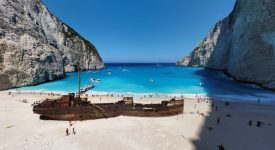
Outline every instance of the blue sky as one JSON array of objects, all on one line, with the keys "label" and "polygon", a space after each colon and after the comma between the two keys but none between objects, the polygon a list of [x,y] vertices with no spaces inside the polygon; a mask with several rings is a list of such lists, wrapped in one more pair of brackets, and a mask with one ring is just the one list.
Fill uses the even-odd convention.
[{"label": "blue sky", "polygon": [[99,52],[105,62],[175,62],[191,51],[207,34],[210,28],[219,20],[227,16],[232,10],[236,0],[42,0],[53,14],[59,18],[64,22],[73,28],[85,38],[93,43]]}]

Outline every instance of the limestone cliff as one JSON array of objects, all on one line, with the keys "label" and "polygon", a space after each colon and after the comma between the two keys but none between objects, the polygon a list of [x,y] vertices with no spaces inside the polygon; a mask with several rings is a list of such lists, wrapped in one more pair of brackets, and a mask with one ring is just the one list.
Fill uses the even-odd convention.
[{"label": "limestone cliff", "polygon": [[103,68],[103,62],[96,49],[91,43],[83,38],[76,32],[51,14],[41,0],[0,0],[0,90],[21,86],[33,85],[64,77],[64,72],[71,72],[76,71],[78,62],[80,62],[82,70],[98,68]]},{"label": "limestone cliff", "polygon": [[223,70],[237,80],[242,81],[256,83],[266,88],[275,89],[275,0],[237,0],[234,8],[231,14],[226,18],[218,22],[213,29],[212,28],[207,36],[191,53],[191,54],[178,62],[179,65],[196,66],[205,66],[203,67],[219,70]]}]

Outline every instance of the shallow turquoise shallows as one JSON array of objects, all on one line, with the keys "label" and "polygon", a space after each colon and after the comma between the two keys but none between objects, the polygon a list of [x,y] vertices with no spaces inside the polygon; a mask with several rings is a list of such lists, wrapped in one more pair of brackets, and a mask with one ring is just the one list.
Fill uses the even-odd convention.
[{"label": "shallow turquoise shallows", "polygon": [[[104,92],[123,93],[127,92],[134,93],[152,93],[175,94],[199,94],[222,95],[245,95],[266,94],[275,94],[273,92],[254,86],[237,82],[227,77],[223,74],[215,71],[205,70],[201,68],[181,67],[173,64],[106,64],[106,68],[98,71],[89,71],[81,72],[81,86],[85,86],[89,83],[91,78],[101,79],[100,83],[94,83],[95,88],[88,92]],[[52,91],[77,92],[77,73],[67,73],[65,79],[49,82],[41,85],[19,88],[21,90],[33,91],[35,90]]]}]

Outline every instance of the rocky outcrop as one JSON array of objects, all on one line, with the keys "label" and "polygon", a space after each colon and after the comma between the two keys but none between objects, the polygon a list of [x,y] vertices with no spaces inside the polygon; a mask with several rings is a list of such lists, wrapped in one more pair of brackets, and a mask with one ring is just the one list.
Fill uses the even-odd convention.
[{"label": "rocky outcrop", "polygon": [[98,68],[98,69],[104,67],[102,60],[94,46],[88,41],[83,38],[71,28],[52,15],[41,1],[42,0],[0,0],[0,90],[16,87],[29,85],[33,85],[65,77],[64,76],[64,72],[71,72],[76,71],[79,62],[82,70]]},{"label": "rocky outcrop", "polygon": [[207,37],[193,50],[189,56],[187,56],[182,60],[178,61],[178,65],[197,66],[202,66],[208,68],[224,71],[235,78],[235,79],[240,81],[256,83],[264,87],[275,90],[275,0],[237,0],[234,8],[231,14],[226,18],[218,22],[213,29],[211,29]]}]

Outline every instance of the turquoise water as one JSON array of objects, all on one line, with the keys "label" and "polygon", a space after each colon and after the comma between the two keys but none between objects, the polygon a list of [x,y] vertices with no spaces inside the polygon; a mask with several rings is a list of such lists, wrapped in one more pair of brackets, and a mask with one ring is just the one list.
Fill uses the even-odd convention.
[{"label": "turquoise water", "polygon": [[[104,92],[123,93],[127,92],[134,93],[152,93],[175,94],[200,94],[223,95],[246,95],[269,94],[275,94],[273,92],[254,86],[237,82],[227,77],[223,74],[215,71],[205,70],[202,68],[180,67],[173,64],[106,64],[106,68],[102,70],[81,72],[81,85],[84,86],[88,84],[91,78],[101,79],[102,82],[98,83],[94,83],[95,88],[88,92]],[[52,91],[77,92],[77,73],[67,73],[65,78],[60,80],[50,82],[35,86],[19,88],[19,90],[33,91],[35,90]],[[108,75],[108,71],[111,71],[111,75]],[[201,82],[204,86],[199,86]]]}]

